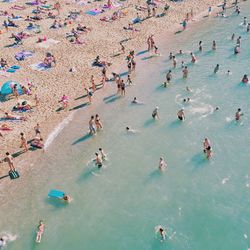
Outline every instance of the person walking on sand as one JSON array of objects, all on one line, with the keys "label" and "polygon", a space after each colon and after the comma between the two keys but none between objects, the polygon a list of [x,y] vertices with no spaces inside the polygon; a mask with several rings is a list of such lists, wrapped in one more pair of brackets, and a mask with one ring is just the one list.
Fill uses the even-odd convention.
[{"label": "person walking on sand", "polygon": [[[9,167],[10,171],[15,171],[15,169],[13,161],[13,156],[8,152],[6,152],[6,157],[4,158],[4,162],[7,162]],[[1,161],[0,161],[1,163],[3,162]]]},{"label": "person walking on sand", "polygon": [[127,76],[127,81],[128,85],[132,85],[132,81],[130,75]]},{"label": "person walking on sand", "polygon": [[120,85],[121,89],[121,95],[124,96],[125,96],[126,92],[125,89],[125,85],[124,80],[121,80],[121,85],[120,83],[121,87]]},{"label": "person walking on sand", "polygon": [[35,136],[38,136],[38,134],[41,139],[41,132],[40,125],[38,122],[34,128],[35,132]]},{"label": "person walking on sand", "polygon": [[95,76],[91,75],[91,81],[92,91],[95,92],[96,91],[96,87],[94,79],[94,77]]},{"label": "person walking on sand", "polygon": [[92,99],[93,93],[89,88],[85,88],[85,89],[87,93],[87,95],[89,102],[90,105],[92,103]]},{"label": "person walking on sand", "polygon": [[26,139],[24,135],[24,133],[20,133],[21,137],[21,143],[20,148],[24,148],[24,152],[27,152],[28,150],[28,144]]}]

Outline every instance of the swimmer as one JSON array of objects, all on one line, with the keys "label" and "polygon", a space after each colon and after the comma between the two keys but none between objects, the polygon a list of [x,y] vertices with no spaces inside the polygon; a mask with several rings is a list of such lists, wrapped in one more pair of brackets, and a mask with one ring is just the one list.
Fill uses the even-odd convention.
[{"label": "swimmer", "polygon": [[218,105],[214,110],[214,111],[218,111],[219,109]]},{"label": "swimmer", "polygon": [[99,169],[100,168],[102,167],[102,159],[98,153],[95,153],[96,158],[95,161],[95,162]]},{"label": "swimmer", "polygon": [[68,195],[64,194],[63,198],[62,199],[67,202],[70,202],[71,201],[71,197]]},{"label": "swimmer", "polygon": [[183,54],[183,50],[179,50],[179,54],[182,55]]},{"label": "swimmer", "polygon": [[239,54],[240,52],[240,48],[239,44],[237,44],[234,49],[234,54]]},{"label": "swimmer", "polygon": [[185,119],[184,109],[183,108],[177,112],[177,116],[180,121],[184,121]]},{"label": "swimmer", "polygon": [[155,119],[161,119],[159,117],[158,110],[159,110],[158,106],[153,110],[152,115],[152,117]]},{"label": "swimmer", "polygon": [[163,171],[164,170],[166,169],[167,165],[165,162],[163,157],[160,157],[159,164],[159,169]]},{"label": "swimmer", "polygon": [[238,121],[240,120],[241,116],[245,115],[242,113],[240,108],[239,107],[235,115],[235,120]]},{"label": "swimmer", "polygon": [[216,74],[219,70],[219,65],[218,63],[214,69],[214,74]]},{"label": "swimmer", "polygon": [[105,151],[101,148],[99,148],[99,150],[102,160],[105,160],[107,156],[106,155],[104,152]]},{"label": "swimmer", "polygon": [[248,23],[247,26],[247,32],[249,32],[250,30],[250,23]]},{"label": "swimmer", "polygon": [[229,69],[227,72],[227,75],[231,75],[232,73]]},{"label": "swimmer", "polygon": [[196,58],[194,54],[194,53],[191,52],[190,54],[191,56],[191,62],[194,63],[195,63],[197,59]]},{"label": "swimmer", "polygon": [[193,91],[187,86],[186,87],[186,91],[191,92]]},{"label": "swimmer", "polygon": [[248,76],[245,74],[242,79],[242,83],[248,83],[249,81]]},{"label": "swimmer", "polygon": [[188,97],[189,98],[185,98],[184,97],[183,102],[186,103],[190,102],[191,99]]},{"label": "swimmer", "polygon": [[237,38],[236,45],[239,45],[240,48],[241,42],[241,36],[240,36]]},{"label": "swimmer", "polygon": [[209,139],[207,138],[205,138],[203,142],[203,148],[204,154],[209,147],[210,147],[211,150],[211,145]]},{"label": "swimmer", "polygon": [[44,225],[42,220],[40,220],[38,227],[37,235],[36,238],[36,242],[39,243],[41,242],[42,236],[44,232]]},{"label": "swimmer", "polygon": [[134,97],[133,101],[130,103],[135,104],[143,104],[143,103],[138,101],[136,97]]},{"label": "swimmer", "polygon": [[137,132],[137,131],[133,129],[129,128],[131,127],[126,127],[126,132],[132,134],[138,133]]},{"label": "swimmer", "polygon": [[173,67],[176,68],[177,64],[177,61],[175,56],[174,55],[172,59],[173,63]]},{"label": "swimmer", "polygon": [[231,40],[234,40],[235,36],[234,32],[231,37]]},{"label": "swimmer", "polygon": [[0,249],[1,249],[6,245],[6,241],[2,238],[0,238]]},{"label": "swimmer", "polygon": [[159,226],[156,230],[157,234],[158,232],[161,237],[161,242],[163,242],[166,238],[166,233],[163,227],[161,226]]},{"label": "swimmer", "polygon": [[205,151],[207,159],[210,159],[212,156],[212,150],[210,146],[205,150],[207,151]]},{"label": "swimmer", "polygon": [[183,78],[187,78],[188,76],[188,69],[186,65],[183,70]]},{"label": "swimmer", "polygon": [[247,17],[244,17],[243,24],[245,27],[247,24]]},{"label": "swimmer", "polygon": [[199,50],[201,53],[203,49],[202,45],[202,41],[200,41],[199,44]]}]

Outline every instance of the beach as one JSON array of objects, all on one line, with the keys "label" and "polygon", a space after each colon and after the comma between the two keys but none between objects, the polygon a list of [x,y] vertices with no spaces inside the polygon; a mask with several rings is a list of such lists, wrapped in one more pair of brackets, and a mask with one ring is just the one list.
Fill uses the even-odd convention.
[{"label": "beach", "polygon": [[[246,80],[249,74],[250,42],[247,24],[250,19],[249,11],[249,1],[239,2],[240,9],[231,6],[218,16],[216,14],[219,9],[212,7],[212,14],[207,19],[208,9],[204,8],[204,12],[195,13],[194,18],[197,22],[189,22],[186,30],[182,31],[183,16],[173,29],[153,36],[159,52],[147,51],[148,33],[140,44],[125,43],[126,53],[113,59],[100,53],[100,57],[112,63],[107,69],[109,78],[112,71],[120,74],[125,82],[129,74],[125,58],[129,51],[135,49],[136,69],[131,72],[132,84],[126,84],[125,93],[119,92],[118,85],[112,81],[107,81],[104,87],[94,93],[92,104],[87,104],[86,92],[79,92],[84,88],[79,73],[79,90],[56,90],[61,93],[54,99],[55,110],[62,106],[58,101],[64,93],[70,96],[68,111],[60,110],[54,124],[49,116],[46,121],[51,127],[47,132],[44,150],[23,153],[13,160],[21,176],[13,181],[3,177],[1,181],[0,237],[7,236],[7,247],[14,250],[53,249],[118,249],[151,250],[164,249],[185,250],[189,249],[196,250],[224,249],[231,250],[249,248],[249,189],[250,185],[249,174],[249,84]],[[103,127],[98,129],[91,125],[92,116],[98,114]],[[94,55],[88,62],[98,85],[97,75],[101,78],[101,68],[91,68]],[[41,220],[44,225],[42,239],[40,243],[35,239]],[[71,197],[69,203],[60,196],[50,196],[55,191]],[[57,69],[59,62],[57,59],[56,66],[39,74],[45,73],[49,77]],[[34,137],[35,120],[29,135],[25,132],[28,139]],[[33,112],[20,114],[31,117],[37,111],[35,107]],[[3,162],[3,174],[7,174],[8,166]],[[25,121],[12,126],[24,126],[29,124]],[[41,122],[42,136],[46,126]],[[58,56],[51,48],[50,52],[58,59]],[[121,47],[117,46],[112,53],[116,53]],[[90,85],[90,75],[85,81]],[[106,156],[101,156],[100,147]],[[138,103],[132,102],[136,96]],[[17,152],[20,144],[17,140]],[[142,22],[143,26],[150,19]],[[182,6],[183,2],[175,6]]]},{"label": "beach", "polygon": [[[139,11],[135,9],[136,5],[143,6],[143,3],[138,2],[123,2],[119,8],[125,11],[126,15],[118,20],[111,22],[104,22],[99,20],[104,16],[111,15],[116,9],[107,10],[106,12],[96,16],[84,14],[84,12],[90,9],[96,8],[104,4],[103,2],[96,2],[87,4],[83,6],[69,1],[61,2],[60,18],[63,20],[67,13],[74,10],[81,11],[81,13],[73,24],[59,29],[49,29],[54,20],[48,18],[37,22],[40,25],[42,32],[38,34],[31,33],[32,36],[24,40],[23,45],[8,48],[4,47],[11,44],[10,33],[24,30],[28,23],[22,20],[18,21],[20,28],[10,28],[8,32],[0,35],[1,41],[1,54],[7,61],[9,65],[18,65],[22,68],[15,73],[0,75],[1,84],[9,80],[15,81],[22,84],[29,82],[33,83],[35,87],[32,95],[19,96],[19,100],[25,100],[30,101],[33,106],[35,104],[34,95],[36,94],[39,100],[39,105],[33,109],[31,113],[20,113],[28,120],[24,122],[7,122],[13,131],[5,133],[1,143],[1,158],[8,151],[12,154],[19,151],[20,139],[20,133],[23,132],[26,136],[28,140],[34,138],[34,128],[38,122],[41,127],[43,140],[46,140],[50,132],[66,117],[74,110],[87,100],[84,98],[78,98],[86,94],[84,87],[90,86],[90,79],[91,75],[95,76],[96,85],[101,83],[101,69],[97,67],[92,67],[91,63],[98,54],[102,59],[113,63],[107,69],[109,78],[111,73],[121,71],[126,65],[124,60],[129,51],[134,50],[139,47],[147,47],[146,40],[149,35],[154,34],[156,38],[165,35],[167,40],[171,39],[172,33],[177,30],[181,29],[180,23],[184,20],[188,12],[193,11],[194,16],[198,16],[201,12],[206,12],[209,6],[213,6],[219,3],[219,1],[203,1],[198,3],[194,0],[190,0],[179,3],[169,2],[170,7],[166,16],[159,18],[152,17],[134,26],[140,31],[133,32],[122,29],[135,17],[137,12],[143,17],[147,16],[147,11]],[[65,38],[65,34],[79,23],[88,27],[92,30],[82,35],[84,44],[72,44]],[[38,71],[31,68],[31,66],[43,60],[46,52],[51,52],[55,57],[57,62],[55,67],[45,71]],[[26,10],[14,10],[9,8],[17,4],[25,7],[25,0],[11,3],[1,3],[1,9],[24,17],[31,14],[32,6],[26,6]],[[28,51],[35,51],[34,55],[30,58],[17,62],[13,55],[23,50]],[[1,114],[4,115],[3,111],[10,112],[12,108],[18,102],[14,97],[9,100],[1,103]],[[69,95],[70,101],[69,109],[58,111],[62,105],[58,102],[63,94]],[[45,48],[41,44],[37,43],[37,39],[44,36],[58,42]],[[125,54],[116,55],[120,53],[121,46],[118,43],[124,39]],[[164,3],[158,3],[156,10],[157,13],[161,13],[164,6]],[[18,158],[28,158],[33,157],[33,152],[28,152]],[[1,171],[2,176],[9,169],[2,164]],[[77,72],[68,72],[73,66]],[[105,93],[105,87],[99,91]],[[46,3],[54,5],[53,1]],[[6,19],[2,15],[1,20]],[[92,105],[95,105],[96,99]]]}]

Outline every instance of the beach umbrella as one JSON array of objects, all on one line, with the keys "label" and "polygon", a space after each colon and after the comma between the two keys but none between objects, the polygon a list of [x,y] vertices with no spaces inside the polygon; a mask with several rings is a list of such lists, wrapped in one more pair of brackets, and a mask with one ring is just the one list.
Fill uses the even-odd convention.
[{"label": "beach umbrella", "polygon": [[4,83],[1,88],[1,94],[3,95],[7,95],[13,93],[12,88],[13,90],[14,85],[17,85],[18,93],[21,94],[22,94],[22,89],[19,83],[18,83],[14,81],[8,81]]}]

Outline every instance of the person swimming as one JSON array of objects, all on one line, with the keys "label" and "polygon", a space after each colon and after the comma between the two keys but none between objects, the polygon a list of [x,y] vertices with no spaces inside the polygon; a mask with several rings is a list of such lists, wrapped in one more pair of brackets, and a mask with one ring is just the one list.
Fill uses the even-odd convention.
[{"label": "person swimming", "polygon": [[163,242],[166,238],[166,233],[163,227],[161,225],[156,227],[155,228],[155,232],[159,234],[161,238],[161,242]]},{"label": "person swimming", "polygon": [[100,168],[102,167],[102,159],[98,153],[95,153],[96,157],[95,162],[99,169]]},{"label": "person swimming", "polygon": [[136,130],[129,128],[131,127],[126,127],[126,132],[129,133],[134,134],[138,132]]},{"label": "person swimming", "polygon": [[248,76],[245,74],[242,79],[243,84],[244,83],[248,83],[249,81]]},{"label": "person swimming", "polygon": [[101,148],[99,148],[99,150],[102,160],[106,160],[106,156],[107,158],[106,154],[105,154],[103,149]]},{"label": "person swimming", "polygon": [[235,120],[238,121],[240,120],[241,116],[245,115],[242,113],[240,108],[239,107],[235,115]]},{"label": "person swimming", "polygon": [[180,121],[186,120],[185,119],[184,109],[182,107],[182,109],[178,111],[177,116]]},{"label": "person swimming", "polygon": [[0,239],[0,249],[2,249],[6,244],[6,242],[3,238],[2,236]]},{"label": "person swimming", "polygon": [[143,103],[138,101],[137,97],[134,97],[133,101],[130,102],[133,104],[143,104]]},{"label": "person swimming", "polygon": [[183,102],[186,103],[190,102],[191,99],[188,97],[189,98],[185,98],[184,97]]},{"label": "person swimming", "polygon": [[160,157],[159,166],[159,170],[163,171],[164,170],[166,169],[167,165],[165,162],[163,157]]},{"label": "person swimming", "polygon": [[63,198],[62,199],[67,202],[70,202],[71,201],[71,197],[68,195],[64,194]]}]

